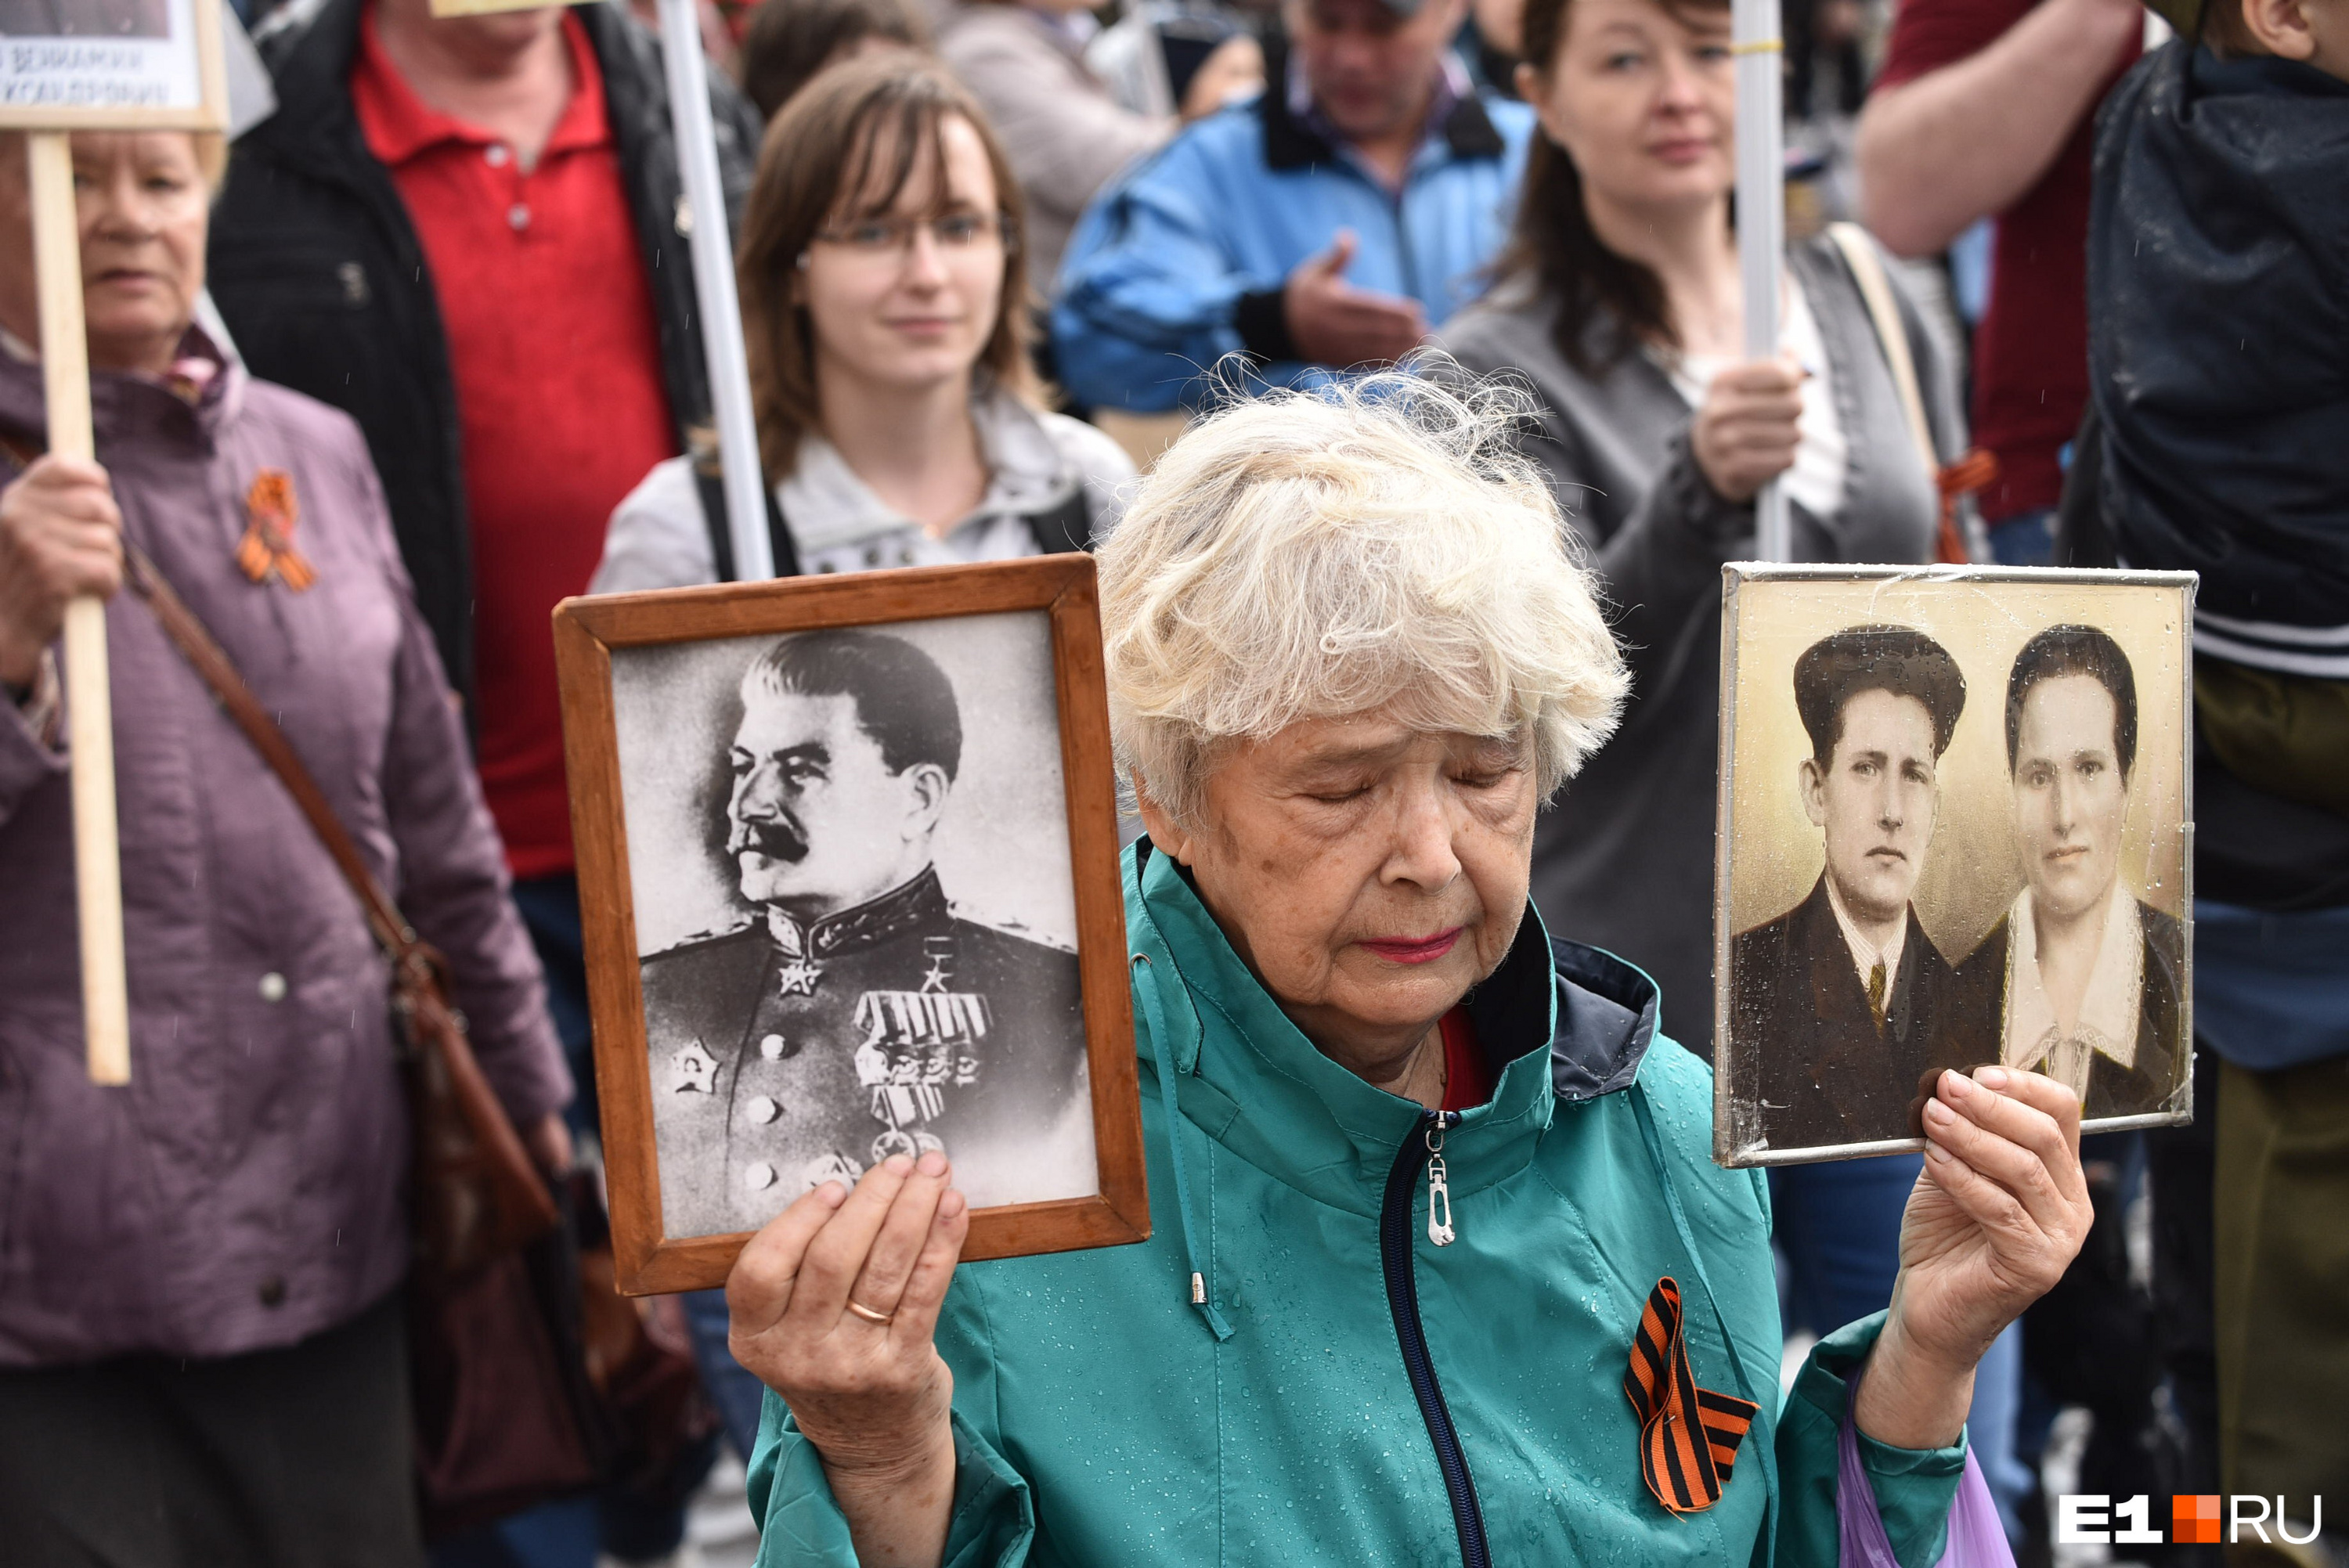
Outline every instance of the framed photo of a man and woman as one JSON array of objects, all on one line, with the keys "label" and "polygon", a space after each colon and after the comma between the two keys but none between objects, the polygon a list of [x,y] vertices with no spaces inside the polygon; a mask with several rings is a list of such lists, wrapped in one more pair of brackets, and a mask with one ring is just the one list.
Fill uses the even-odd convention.
[{"label": "framed photo of a man and woman", "polygon": [[966,1260],[1139,1241],[1149,1234],[1098,604],[1090,557],[1065,555],[998,563],[827,576],[571,600],[556,610],[555,633],[616,1256],[623,1291],[672,1291],[719,1284],[748,1237],[801,1194],[832,1179],[849,1184],[891,1155],[943,1150],[973,1209]]},{"label": "framed photo of a man and woman", "polygon": [[2190,1119],[2191,574],[1961,567],[1920,569],[1733,564],[1725,569],[1716,904],[1716,1158],[1724,1165],[1763,1165],[1921,1149],[1921,1109],[1940,1071],[2002,1064],[2050,1075],[2074,1088],[2090,1129],[2170,1124]]}]

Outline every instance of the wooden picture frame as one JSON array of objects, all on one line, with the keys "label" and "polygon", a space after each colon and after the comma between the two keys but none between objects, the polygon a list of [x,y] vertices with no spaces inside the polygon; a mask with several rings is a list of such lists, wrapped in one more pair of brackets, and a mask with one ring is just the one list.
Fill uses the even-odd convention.
[{"label": "wooden picture frame", "polygon": [[[497,14],[507,11],[540,8],[549,0],[430,0],[429,11],[437,18]],[[561,4],[571,5],[588,4],[593,0],[556,0]]]},{"label": "wooden picture frame", "polygon": [[[1072,906],[1095,1181],[1092,1195],[974,1208],[962,1258],[970,1261],[1144,1241],[1149,1230],[1102,638],[1092,558],[1071,554],[967,566],[904,569],[565,600],[554,616],[618,1288],[634,1295],[721,1284],[752,1228],[713,1234],[669,1234],[665,1204],[645,975],[631,861],[615,663],[639,650],[777,648],[792,634],[860,627],[906,637],[915,625],[1039,614],[1046,622]],[[761,988],[741,1033],[746,1040],[769,1000]],[[730,834],[739,833],[736,787],[725,808]],[[777,1035],[759,1039],[771,1063],[783,1047]],[[750,1099],[772,1121],[775,1100]],[[728,894],[743,902],[730,864]],[[777,1212],[796,1191],[777,1191]],[[741,1054],[738,1075],[758,1068]],[[805,952],[819,947],[811,924]]]},{"label": "wooden picture frame", "polygon": [[[2088,1131],[2178,1124],[2192,1119],[2192,573],[1987,567],[1879,567],[1731,563],[1724,568],[1715,901],[1715,1161],[1725,1167],[1763,1166],[1922,1150],[1920,1112],[1939,1072],[2002,1063],[2077,1078]],[[2067,943],[2071,980],[2043,983],[2039,953]]]},{"label": "wooden picture frame", "polygon": [[[0,33],[0,129],[53,131],[181,129],[200,132],[225,132],[229,119],[221,0],[150,0],[165,17],[166,32],[109,38],[104,31]],[[119,11],[123,0],[0,0],[0,19],[16,6],[36,16],[88,10],[95,20],[112,3]],[[151,88],[160,70],[171,70],[194,90],[183,102],[140,102],[140,77]],[[71,63],[76,49],[96,51],[77,67]],[[111,46],[121,56],[110,64],[101,57]]]}]

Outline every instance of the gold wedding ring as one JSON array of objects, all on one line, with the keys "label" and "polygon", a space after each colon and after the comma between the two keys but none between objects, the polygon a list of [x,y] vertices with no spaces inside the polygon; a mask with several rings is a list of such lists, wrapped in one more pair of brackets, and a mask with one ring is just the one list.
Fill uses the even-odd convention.
[{"label": "gold wedding ring", "polygon": [[852,1298],[846,1301],[847,1310],[861,1319],[878,1326],[886,1326],[894,1320],[894,1313],[885,1314],[864,1305]]}]

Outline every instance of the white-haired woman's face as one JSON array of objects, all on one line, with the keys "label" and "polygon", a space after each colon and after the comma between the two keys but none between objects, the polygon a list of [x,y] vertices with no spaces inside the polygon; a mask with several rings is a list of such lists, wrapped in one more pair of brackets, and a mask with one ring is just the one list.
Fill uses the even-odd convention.
[{"label": "white-haired woman's face", "polygon": [[1303,720],[1223,756],[1206,781],[1195,830],[1184,830],[1146,799],[1143,809],[1154,842],[1190,869],[1201,896],[1238,953],[1293,1021],[1326,1053],[1375,1082],[1392,1076],[1382,1069],[1417,1047],[1429,1027],[1499,965],[1516,936],[1526,906],[1537,795],[1529,749],[1512,742],[1413,730],[1382,712],[1343,718]]}]

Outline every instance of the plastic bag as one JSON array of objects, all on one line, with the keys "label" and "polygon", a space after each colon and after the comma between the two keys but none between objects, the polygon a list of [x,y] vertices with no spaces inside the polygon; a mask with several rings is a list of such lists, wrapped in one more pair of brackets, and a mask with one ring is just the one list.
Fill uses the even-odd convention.
[{"label": "plastic bag", "polygon": [[[1839,1433],[1839,1475],[1837,1501],[1840,1542],[1839,1568],[1899,1568],[1857,1449],[1856,1432],[1847,1405]],[[1936,1568],[2014,1568],[2014,1559],[1996,1505],[1970,1445],[1965,1457],[1964,1470],[1949,1516],[1947,1543]]]}]

